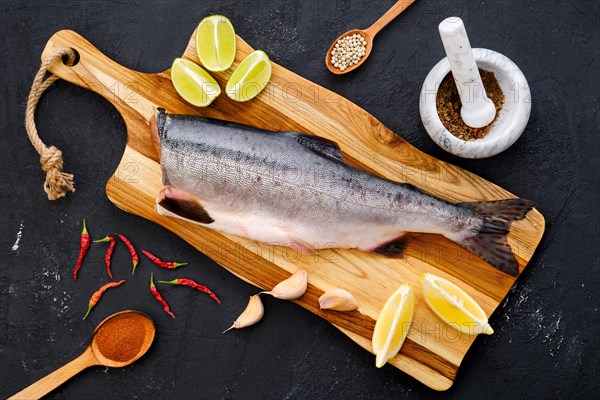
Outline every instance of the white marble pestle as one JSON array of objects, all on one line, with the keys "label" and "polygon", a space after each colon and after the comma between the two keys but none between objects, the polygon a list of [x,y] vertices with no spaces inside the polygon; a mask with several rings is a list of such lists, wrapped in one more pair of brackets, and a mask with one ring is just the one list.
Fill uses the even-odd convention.
[{"label": "white marble pestle", "polygon": [[[457,156],[468,158],[486,158],[497,154],[507,149],[520,137],[527,124],[531,110],[531,96],[527,80],[517,65],[503,55],[489,49],[471,48],[462,21],[458,18],[450,18],[443,21],[439,27],[447,56],[434,66],[427,76],[421,90],[420,103],[420,113],[423,124],[428,134],[441,148]],[[483,138],[465,141],[455,136],[446,129],[439,118],[436,101],[439,87],[442,81],[451,71],[458,86],[462,104],[461,114],[463,121],[472,127],[480,127],[492,122],[489,131]],[[495,119],[496,112],[492,102],[487,97],[477,68],[483,69],[493,73],[505,97],[503,105]]]},{"label": "white marble pestle", "polygon": [[468,126],[476,128],[481,128],[491,123],[497,114],[494,104],[487,96],[471,47],[463,21],[457,17],[449,17],[440,23],[438,28],[462,104],[461,117]]}]

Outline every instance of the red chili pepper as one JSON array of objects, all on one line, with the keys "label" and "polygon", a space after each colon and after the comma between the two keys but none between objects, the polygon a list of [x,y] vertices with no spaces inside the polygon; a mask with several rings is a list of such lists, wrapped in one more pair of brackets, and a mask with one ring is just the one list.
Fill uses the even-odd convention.
[{"label": "red chili pepper", "polygon": [[168,304],[157,290],[153,280],[153,273],[151,273],[150,287],[150,291],[155,298],[163,305],[165,312],[171,316],[173,318],[175,318],[175,316],[171,311]]},{"label": "red chili pepper", "polygon": [[209,288],[190,279],[184,278],[179,278],[171,281],[163,281],[159,280],[158,283],[168,284],[183,285],[188,286],[201,292],[206,293],[218,303],[220,304],[220,300]]},{"label": "red chili pepper", "polygon": [[127,247],[130,253],[133,266],[132,272],[132,276],[134,273],[139,261],[139,258],[137,253],[134,247],[130,241],[123,235],[118,233],[115,234],[124,242],[124,243]]},{"label": "red chili pepper", "polygon": [[111,242],[110,243],[105,255],[105,262],[108,275],[112,280],[113,278],[111,270],[111,257],[116,245],[116,241],[115,241],[114,237],[113,237],[109,235],[104,238],[99,240],[94,241],[94,243],[109,242]]},{"label": "red chili pepper", "polygon": [[91,310],[96,304],[100,299],[105,291],[110,288],[116,287],[120,285],[125,282],[125,280],[121,280],[121,281],[114,282],[110,282],[104,285],[93,294],[90,299],[87,311],[84,317],[82,318],[85,320]]},{"label": "red chili pepper", "polygon": [[187,265],[187,263],[169,262],[163,261],[151,253],[145,250],[142,250],[142,253],[148,258],[156,264],[164,268],[171,269],[173,269],[182,266]]},{"label": "red chili pepper", "polygon": [[90,246],[90,238],[89,234],[87,230],[86,223],[85,219],[83,219],[83,227],[82,232],[80,236],[80,250],[77,262],[73,274],[75,283],[76,282],[79,269],[80,269],[85,256]]}]

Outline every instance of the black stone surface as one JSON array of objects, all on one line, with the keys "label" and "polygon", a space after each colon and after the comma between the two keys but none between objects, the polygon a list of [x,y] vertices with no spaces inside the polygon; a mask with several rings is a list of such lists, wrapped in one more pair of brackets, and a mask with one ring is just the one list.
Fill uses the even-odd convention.
[{"label": "black stone surface", "polygon": [[[194,399],[300,399],[307,398],[380,399],[544,399],[589,398],[598,393],[599,269],[599,5],[598,1],[418,1],[377,36],[373,53],[364,66],[350,76],[332,76],[323,65],[324,53],[333,39],[350,28],[369,26],[394,2],[390,1],[116,1],[58,1],[30,2],[2,0],[0,7],[1,161],[0,198],[0,397],[5,398],[69,361],[84,349],[96,324],[111,313],[131,307],[149,314],[156,322],[158,338],[148,354],[133,365],[123,369],[90,368],[49,395],[57,399]],[[421,150],[476,173],[525,198],[536,200],[547,221],[547,231],[530,266],[490,320],[497,333],[490,337],[479,337],[463,362],[454,386],[445,393],[435,392],[393,367],[374,368],[374,358],[330,325],[292,303],[265,299],[266,317],[257,327],[221,335],[256,289],[230,274],[174,235],[149,222],[120,211],[107,200],[103,187],[119,162],[125,143],[125,126],[119,114],[101,97],[65,82],[58,82],[41,101],[37,121],[43,140],[64,150],[66,169],[76,174],[77,193],[57,202],[49,202],[42,191],[43,178],[37,156],[26,137],[23,124],[26,97],[47,38],[64,27],[77,31],[115,61],[139,71],[154,72],[168,68],[173,58],[181,54],[199,19],[214,12],[228,16],[241,36],[254,47],[264,49],[274,61],[354,101]],[[427,136],[418,117],[419,88],[431,67],[444,56],[436,25],[451,14],[464,18],[473,46],[491,48],[508,56],[522,69],[532,89],[533,107],[530,122],[520,141],[503,154],[481,161],[457,159],[438,148]],[[119,245],[114,256],[114,273],[129,282],[103,299],[85,322],[81,320],[90,294],[105,281],[102,246],[92,246],[76,285],[71,278],[82,220],[85,216],[94,239],[116,230],[128,234],[139,248],[148,248],[165,257],[190,262],[181,273],[210,285],[224,300],[219,307],[208,298],[177,286],[162,289],[178,318],[171,320],[147,293],[148,271],[152,269],[162,277],[172,276],[143,261],[135,278],[130,277],[127,251]]]}]

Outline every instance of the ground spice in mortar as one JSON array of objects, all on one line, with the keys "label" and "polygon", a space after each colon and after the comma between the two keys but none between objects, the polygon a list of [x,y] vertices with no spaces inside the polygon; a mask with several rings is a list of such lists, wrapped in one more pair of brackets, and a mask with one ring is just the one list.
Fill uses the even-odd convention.
[{"label": "ground spice in mortar", "polygon": [[103,356],[113,361],[122,362],[133,359],[140,351],[144,342],[146,330],[141,316],[133,313],[115,317],[103,324],[95,335],[95,341],[100,352]]},{"label": "ground spice in mortar", "polygon": [[436,99],[437,111],[441,121],[445,128],[456,137],[465,141],[479,139],[483,138],[489,131],[492,124],[498,116],[498,112],[502,109],[505,97],[493,72],[479,69],[483,84],[487,94],[494,104],[497,112],[496,117],[489,125],[481,128],[472,128],[465,124],[461,117],[461,100],[451,72],[442,81],[438,90]]}]

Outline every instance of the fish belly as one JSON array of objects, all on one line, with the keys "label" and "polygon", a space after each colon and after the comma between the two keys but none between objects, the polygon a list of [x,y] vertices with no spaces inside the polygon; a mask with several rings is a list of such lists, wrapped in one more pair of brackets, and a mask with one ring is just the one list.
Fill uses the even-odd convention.
[{"label": "fish belly", "polygon": [[357,222],[357,224],[347,223],[341,225],[319,226],[298,222],[292,223],[288,220],[275,219],[270,213],[257,210],[250,212],[228,211],[221,206],[202,201],[203,207],[214,221],[209,224],[205,224],[182,216],[167,210],[157,203],[157,212],[162,215],[177,218],[201,225],[213,230],[247,238],[253,240],[279,246],[287,246],[295,249],[302,253],[310,253],[315,250],[330,248],[357,248],[365,251],[369,251],[384,243],[402,236],[406,233],[393,226],[386,226]]}]

